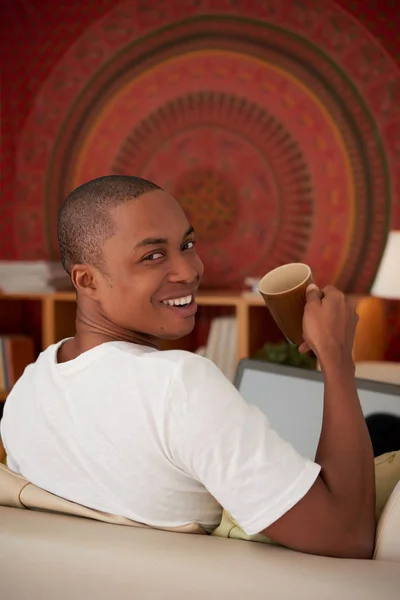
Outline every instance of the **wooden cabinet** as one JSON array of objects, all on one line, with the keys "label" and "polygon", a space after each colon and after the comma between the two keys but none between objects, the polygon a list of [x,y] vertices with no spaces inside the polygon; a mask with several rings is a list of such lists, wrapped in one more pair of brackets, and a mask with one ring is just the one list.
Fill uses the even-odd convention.
[{"label": "wooden cabinet", "polygon": [[[203,290],[195,297],[199,307],[196,319],[196,325],[192,334],[178,341],[163,343],[162,349],[176,348],[194,351],[200,346],[206,343],[209,326],[213,317],[228,314],[236,315],[237,325],[237,346],[236,350],[237,360],[250,357],[266,342],[282,341],[283,337],[273,320],[262,299],[259,294],[221,291],[209,291]],[[0,335],[9,334],[24,334],[33,336],[37,354],[50,345],[60,340],[74,335],[75,329],[76,303],[74,292],[58,292],[51,294],[0,294]],[[357,361],[370,359],[368,352],[378,346],[376,339],[382,335],[381,327],[374,332],[375,338],[366,340],[365,331],[371,332],[369,317],[362,316],[358,327],[354,350],[354,357]],[[369,302],[365,296],[352,296],[358,308]],[[6,399],[8,393],[0,391],[0,403]]]},{"label": "wooden cabinet", "polygon": [[[233,292],[203,291],[195,297],[199,307],[194,331],[187,337],[177,341],[162,344],[163,349],[179,348],[194,351],[200,345],[206,342],[210,322],[213,317],[223,314],[231,314],[236,316],[237,324],[237,360],[251,356],[267,341],[277,341],[284,338],[273,321],[261,297],[256,294]],[[59,292],[52,294],[0,294],[0,334],[22,334],[31,335],[35,340],[36,353],[38,353],[50,345],[62,339],[74,335],[75,329],[76,302],[74,292]],[[5,399],[6,393],[0,393],[0,401]]]}]

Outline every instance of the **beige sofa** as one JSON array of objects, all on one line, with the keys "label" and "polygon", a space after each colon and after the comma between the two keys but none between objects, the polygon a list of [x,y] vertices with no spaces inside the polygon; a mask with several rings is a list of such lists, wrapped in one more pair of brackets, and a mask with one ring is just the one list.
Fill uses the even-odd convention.
[{"label": "beige sofa", "polygon": [[286,599],[351,600],[400,600],[400,482],[393,493],[379,521],[374,561],[334,559],[308,555],[269,545],[205,536],[154,530],[65,501],[38,488],[0,465],[0,599],[5,600],[129,600],[195,600],[199,599],[232,600],[245,598],[281,600]]},{"label": "beige sofa", "polygon": [[355,377],[369,380],[389,383],[391,384],[400,385],[400,362],[378,361],[367,361],[363,362],[355,362]]}]

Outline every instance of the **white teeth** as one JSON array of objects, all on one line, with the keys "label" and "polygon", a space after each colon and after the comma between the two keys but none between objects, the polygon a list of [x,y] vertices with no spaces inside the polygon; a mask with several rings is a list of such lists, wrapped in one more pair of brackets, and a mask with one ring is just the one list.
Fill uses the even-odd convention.
[{"label": "white teeth", "polygon": [[182,306],[190,304],[192,300],[192,295],[190,295],[185,297],[166,300],[162,302],[166,305],[173,306]]}]

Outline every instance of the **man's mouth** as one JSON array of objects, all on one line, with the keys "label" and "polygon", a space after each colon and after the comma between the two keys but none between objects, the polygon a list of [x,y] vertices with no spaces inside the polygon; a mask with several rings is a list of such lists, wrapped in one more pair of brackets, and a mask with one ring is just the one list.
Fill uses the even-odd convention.
[{"label": "man's mouth", "polygon": [[193,297],[192,295],[188,295],[183,297],[164,300],[162,302],[164,305],[172,307],[185,307],[192,303]]}]

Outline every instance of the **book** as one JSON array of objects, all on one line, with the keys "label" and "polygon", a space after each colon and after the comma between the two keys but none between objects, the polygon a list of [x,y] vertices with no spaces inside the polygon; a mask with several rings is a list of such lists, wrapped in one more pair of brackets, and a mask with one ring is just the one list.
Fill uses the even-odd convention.
[{"label": "book", "polygon": [[0,336],[0,390],[5,391],[10,390],[23,373],[26,367],[30,364],[35,361],[35,351],[33,338],[25,335],[9,335],[5,336]]}]

